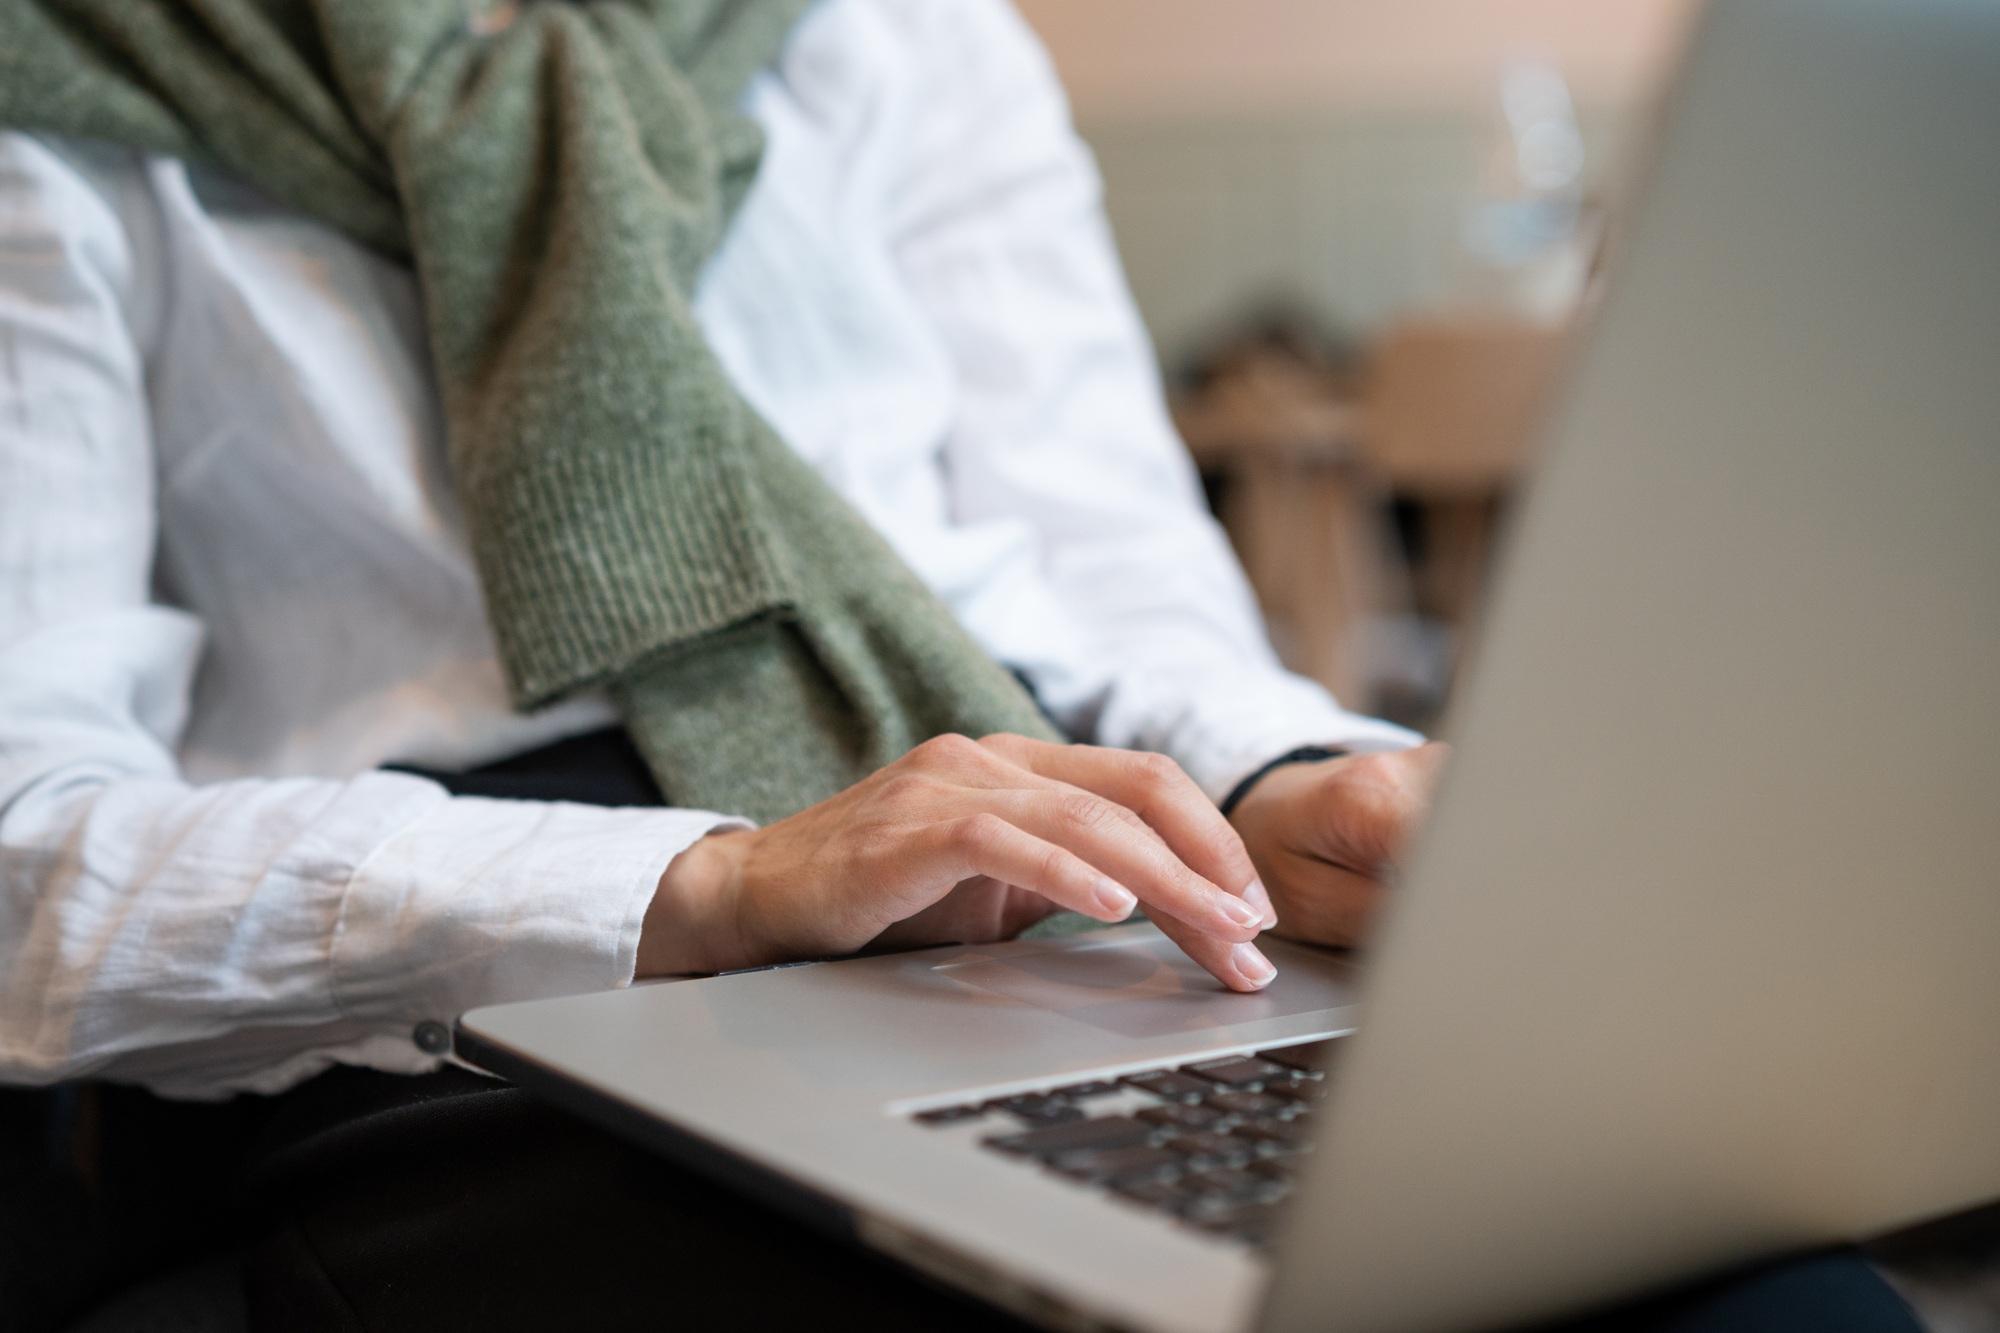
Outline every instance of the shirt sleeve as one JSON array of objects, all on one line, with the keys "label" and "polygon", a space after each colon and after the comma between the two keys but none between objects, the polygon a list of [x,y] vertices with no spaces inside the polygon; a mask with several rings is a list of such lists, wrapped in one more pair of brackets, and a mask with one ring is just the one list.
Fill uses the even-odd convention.
[{"label": "shirt sleeve", "polygon": [[131,159],[96,165],[26,135],[0,135],[0,1082],[40,1083],[92,1074],[195,1098],[280,1089],[338,1061],[413,1072],[437,1063],[413,1042],[414,1027],[486,1003],[621,986],[631,981],[642,915],[664,867],[679,850],[726,821],[715,813],[453,798],[432,781],[385,771],[344,778],[184,782],[174,758],[203,644],[199,619],[154,598],[155,470],[143,381],[151,303],[168,287],[157,268],[158,238]]},{"label": "shirt sleeve", "polygon": [[[1104,744],[1170,753],[1217,800],[1264,761],[1306,743],[1368,751],[1416,744],[1413,732],[1349,712],[1320,687],[1278,665],[1240,566],[1202,500],[1191,461],[1171,426],[1151,350],[1117,261],[1091,156],[1072,129],[1058,80],[1032,34],[1004,0],[933,6],[923,57],[930,74],[928,108],[891,216],[897,264],[951,354],[962,397],[945,456],[955,520],[1025,519],[1037,534],[1049,614],[1065,621],[1060,647],[1017,662],[1066,728]],[[1006,624],[977,626],[994,650],[1010,656]]]}]

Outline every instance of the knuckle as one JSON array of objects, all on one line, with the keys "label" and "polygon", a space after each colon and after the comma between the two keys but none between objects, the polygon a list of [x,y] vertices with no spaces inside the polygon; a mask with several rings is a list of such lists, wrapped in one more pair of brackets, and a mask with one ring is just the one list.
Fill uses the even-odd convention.
[{"label": "knuckle", "polygon": [[1386,794],[1394,791],[1399,784],[1393,773],[1387,769],[1379,755],[1362,755],[1342,762],[1330,776],[1327,790],[1335,794],[1340,804],[1353,815],[1378,806]]},{"label": "knuckle", "polygon": [[1071,857],[1059,848],[1051,846],[1040,853],[1037,870],[1041,877],[1040,882],[1045,885],[1060,885],[1072,879],[1073,862]]},{"label": "knuckle", "polygon": [[881,800],[893,806],[902,807],[914,805],[928,795],[933,785],[930,780],[915,772],[903,771],[886,776],[877,791]]},{"label": "knuckle", "polygon": [[1232,875],[1246,878],[1255,875],[1255,868],[1247,847],[1242,838],[1234,828],[1225,823],[1210,840],[1211,853],[1219,858]]},{"label": "knuckle", "polygon": [[922,767],[955,767],[963,764],[968,758],[980,753],[978,744],[961,733],[946,733],[930,738],[915,747],[909,754]]},{"label": "knuckle", "polygon": [[1095,831],[1113,820],[1112,807],[1106,802],[1084,793],[1069,793],[1058,798],[1057,815],[1064,824],[1081,831]]},{"label": "knuckle", "polygon": [[1402,803],[1399,792],[1394,786],[1381,783],[1367,783],[1352,788],[1349,795],[1348,812],[1350,818],[1371,825],[1393,824],[1398,819]]},{"label": "knuckle", "polygon": [[1005,821],[991,812],[980,812],[956,821],[952,829],[952,838],[961,849],[974,854],[990,852],[1000,845],[1009,830]]},{"label": "knuckle", "polygon": [[1397,790],[1388,787],[1371,786],[1355,792],[1345,811],[1345,820],[1351,840],[1359,847],[1379,857],[1387,857],[1399,841],[1409,815],[1408,805]]},{"label": "knuckle", "polygon": [[1163,754],[1148,752],[1134,756],[1132,766],[1141,784],[1153,792],[1162,793],[1178,790],[1188,780],[1180,765],[1170,757]]},{"label": "knuckle", "polygon": [[1393,756],[1380,753],[1370,753],[1350,757],[1342,766],[1342,771],[1349,781],[1358,785],[1378,786],[1395,781],[1396,763]]}]

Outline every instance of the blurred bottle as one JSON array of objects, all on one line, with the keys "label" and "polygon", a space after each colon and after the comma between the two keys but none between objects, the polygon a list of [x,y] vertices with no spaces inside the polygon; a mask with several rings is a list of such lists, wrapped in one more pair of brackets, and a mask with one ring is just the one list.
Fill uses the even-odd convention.
[{"label": "blurred bottle", "polygon": [[1584,194],[1585,152],[1572,97],[1562,73],[1546,59],[1516,59],[1507,65],[1500,80],[1499,103],[1479,184],[1461,235],[1464,262],[1460,299],[1470,306],[1538,322],[1559,323],[1574,310],[1585,288],[1592,244]]}]

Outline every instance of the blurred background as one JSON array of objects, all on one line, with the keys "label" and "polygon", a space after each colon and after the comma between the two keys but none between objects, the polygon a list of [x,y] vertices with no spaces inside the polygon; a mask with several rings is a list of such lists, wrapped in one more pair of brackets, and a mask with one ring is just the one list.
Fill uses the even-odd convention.
[{"label": "blurred background", "polygon": [[1615,202],[1693,11],[1693,0],[1086,0],[1016,0],[1049,47],[1105,179],[1107,204],[1131,281],[1174,394],[1177,420],[1256,587],[1281,654],[1352,704],[1426,728],[1438,720],[1490,569],[1494,534],[1528,459],[1539,405],[1588,294],[1610,200]]}]

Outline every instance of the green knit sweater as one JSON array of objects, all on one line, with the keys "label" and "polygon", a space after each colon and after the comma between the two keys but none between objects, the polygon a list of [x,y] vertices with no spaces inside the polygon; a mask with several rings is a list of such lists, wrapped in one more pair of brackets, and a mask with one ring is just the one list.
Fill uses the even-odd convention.
[{"label": "green knit sweater", "polygon": [[1031,700],[970,638],[874,531],[774,434],[727,381],[692,316],[691,290],[755,173],[762,139],[735,105],[748,78],[772,58],[805,0],[527,0],[0,0],[0,125],[108,140],[223,167],[280,201],[411,263],[421,283],[451,465],[500,654],[517,707],[534,708],[580,690],[606,687],[669,800],[771,820],[820,800],[941,731],[1050,733]]}]

